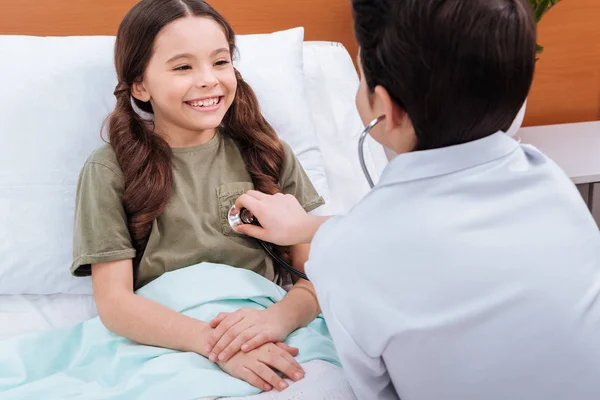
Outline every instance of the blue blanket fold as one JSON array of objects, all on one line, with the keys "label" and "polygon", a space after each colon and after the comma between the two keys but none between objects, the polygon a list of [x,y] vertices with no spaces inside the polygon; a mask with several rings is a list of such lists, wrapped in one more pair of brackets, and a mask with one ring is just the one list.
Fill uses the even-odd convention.
[{"label": "blue blanket fold", "polygon": [[[146,399],[193,400],[205,397],[238,397],[254,395],[261,392],[245,382],[229,376],[216,365],[199,355],[137,344],[108,331],[97,317],[76,326],[27,335],[0,342],[0,400],[101,399]],[[138,295],[151,299],[181,313],[207,322],[223,311],[230,312],[242,307],[264,309],[284,298],[285,291],[273,283],[250,271],[217,264],[202,263],[197,265],[169,272],[137,291]],[[324,320],[320,316],[308,326],[291,334],[285,342],[301,350],[296,359],[301,363],[316,360],[323,360],[339,366],[339,361]]]}]

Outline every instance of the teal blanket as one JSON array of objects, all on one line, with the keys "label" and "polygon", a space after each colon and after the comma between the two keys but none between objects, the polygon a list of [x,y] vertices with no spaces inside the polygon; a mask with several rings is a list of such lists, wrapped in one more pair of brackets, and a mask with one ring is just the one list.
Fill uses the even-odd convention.
[{"label": "teal blanket", "polygon": [[[26,335],[0,342],[0,399],[38,400],[63,399],[150,399],[189,400],[207,397],[232,397],[253,395],[259,393],[258,389],[221,371],[219,367],[198,354],[140,345],[112,333],[105,328],[97,317],[73,327]],[[276,285],[253,272],[221,265],[205,263],[167,273],[136,292],[139,295],[151,299],[183,314],[208,322],[221,311],[230,312],[244,306],[263,310],[283,298],[285,291]],[[319,317],[308,326],[291,334],[285,342],[291,346],[299,348],[300,352],[296,359],[301,363],[313,360],[322,360],[340,365],[324,320]]]}]

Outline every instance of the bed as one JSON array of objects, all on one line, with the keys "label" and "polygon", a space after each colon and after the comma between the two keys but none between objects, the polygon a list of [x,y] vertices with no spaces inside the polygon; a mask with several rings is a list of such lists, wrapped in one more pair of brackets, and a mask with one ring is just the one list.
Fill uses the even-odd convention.
[{"label": "bed", "polygon": [[[349,54],[340,42],[309,41],[304,43],[305,81],[313,107],[312,114],[318,130],[319,146],[322,152],[330,192],[328,202],[331,212],[345,212],[362,197],[368,189],[356,156],[356,148],[361,127],[358,117],[354,108],[352,95],[358,83]],[[23,287],[23,293],[0,293],[0,339],[28,332],[38,331],[77,323],[96,315],[95,307],[91,293],[85,293],[85,289],[65,290],[66,293],[36,293],[35,289],[28,290]],[[387,162],[383,149],[373,141],[368,141],[367,146],[367,159],[370,169],[376,178]],[[4,283],[12,277],[7,269],[0,268],[1,278]],[[63,265],[64,269],[66,275],[68,271],[68,265]]]},{"label": "bed", "polygon": [[[0,88],[0,134],[3,144],[0,154],[0,334],[0,340],[74,325],[97,316],[89,279],[74,279],[68,273],[71,250],[72,216],[77,174],[88,152],[102,143],[99,136],[101,120],[113,104],[112,90],[106,90],[114,80],[112,68],[112,43],[118,22],[134,1],[111,0],[102,2],[80,1],[73,3],[61,0],[11,2],[0,0]],[[356,45],[352,36],[350,10],[347,0],[310,1],[264,0],[240,3],[236,0],[216,0],[211,3],[233,23],[240,46],[238,67],[256,91],[267,118],[290,144],[327,204],[317,212],[330,214],[345,213],[369,191],[357,158],[358,136],[363,127],[353,103],[358,82],[355,66]],[[272,93],[277,82],[265,81],[263,68],[268,68],[268,56],[260,57],[261,48],[279,48],[290,55],[278,72],[286,82],[286,103]],[[366,153],[368,167],[376,180],[387,162],[384,149],[369,138]],[[289,118],[281,118],[282,114],[288,115],[295,101],[294,114]],[[295,130],[289,124],[302,126]]]}]

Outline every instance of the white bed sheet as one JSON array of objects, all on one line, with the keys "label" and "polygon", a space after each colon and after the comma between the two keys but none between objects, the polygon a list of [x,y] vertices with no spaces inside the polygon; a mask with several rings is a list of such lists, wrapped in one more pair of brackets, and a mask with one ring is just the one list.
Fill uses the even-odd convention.
[{"label": "white bed sheet", "polygon": [[[330,42],[306,42],[304,46],[305,82],[314,120],[318,130],[319,144],[324,155],[327,177],[331,192],[331,199],[324,212],[337,213],[345,213],[364,196],[369,188],[363,176],[357,156],[357,144],[362,125],[354,105],[354,98],[358,85],[358,78],[349,54],[341,44]],[[92,295],[0,295],[0,340],[27,333],[74,325],[96,316],[97,312]],[[382,147],[370,139],[366,147],[366,160],[375,181],[388,161]]]},{"label": "white bed sheet", "polygon": [[0,295],[0,340],[27,333],[43,331],[49,329],[73,325],[95,317],[97,313],[93,297],[88,295],[75,295],[58,294],[54,295]]}]

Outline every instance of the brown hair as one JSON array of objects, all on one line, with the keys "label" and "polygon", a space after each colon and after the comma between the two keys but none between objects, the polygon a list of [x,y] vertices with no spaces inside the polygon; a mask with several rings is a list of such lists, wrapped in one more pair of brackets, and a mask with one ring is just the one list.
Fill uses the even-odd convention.
[{"label": "brown hair", "polygon": [[[108,118],[108,139],[115,152],[124,176],[123,202],[134,247],[137,251],[136,264],[140,259],[146,247],[153,221],[161,215],[171,195],[173,182],[172,155],[170,147],[154,130],[151,122],[144,119],[133,109],[131,91],[132,84],[141,78],[152,55],[154,40],[162,28],[174,20],[188,16],[199,16],[211,18],[222,26],[228,41],[232,57],[236,49],[234,32],[225,19],[206,2],[199,0],[143,0],[135,5],[125,16],[118,30],[115,47],[115,65],[119,84],[114,92],[118,103]],[[236,69],[237,89],[233,103],[222,122],[221,132],[234,140],[239,148],[256,189],[271,195],[281,190],[279,180],[283,165],[284,153],[283,147],[274,130],[262,116],[257,97]],[[132,99],[143,112],[153,113],[151,103]]]},{"label": "brown hair", "polygon": [[352,0],[356,38],[360,47],[361,62],[368,87],[372,92],[378,84],[386,88],[395,103],[407,113],[415,130],[418,142],[416,150],[432,149],[469,142],[509,128],[527,96],[533,79],[536,53],[536,29],[532,11],[527,0]]}]

